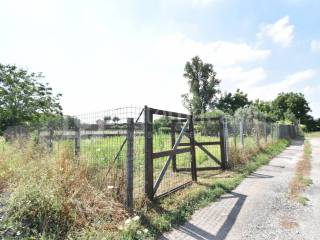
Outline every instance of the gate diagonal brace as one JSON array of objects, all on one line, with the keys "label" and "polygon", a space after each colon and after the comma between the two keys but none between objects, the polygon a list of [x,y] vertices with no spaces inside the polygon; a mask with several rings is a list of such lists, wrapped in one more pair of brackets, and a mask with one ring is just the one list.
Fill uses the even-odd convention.
[{"label": "gate diagonal brace", "polygon": [[[193,141],[195,141],[195,145],[199,147],[202,151],[206,153],[209,157],[210,158],[215,162],[221,166],[223,164],[214,156],[204,147],[198,142],[195,140]],[[187,137],[190,138],[189,135],[186,134]]]},{"label": "gate diagonal brace", "polygon": [[[154,194],[156,193],[157,189],[158,189],[161,182],[171,162],[173,155],[170,155],[167,160],[166,163],[163,168],[154,186]],[[187,120],[182,129],[172,149],[172,151],[175,151],[178,147],[182,139],[183,135],[184,135],[189,123],[189,120]]]}]

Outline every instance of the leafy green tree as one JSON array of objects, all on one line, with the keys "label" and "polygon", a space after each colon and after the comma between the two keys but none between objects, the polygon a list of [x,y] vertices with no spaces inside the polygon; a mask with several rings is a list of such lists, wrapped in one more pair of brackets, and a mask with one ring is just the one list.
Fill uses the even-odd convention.
[{"label": "leafy green tree", "polygon": [[286,120],[286,116],[292,115],[293,114],[298,121],[299,119],[302,124],[305,124],[310,118],[309,112],[311,112],[311,110],[309,106],[309,104],[302,93],[298,93],[291,92],[287,93],[280,93],[277,97],[272,103],[272,107],[274,112],[277,117],[278,120]]},{"label": "leafy green tree", "polygon": [[242,108],[237,109],[234,115],[237,119],[241,119],[245,120],[252,121],[255,119],[260,120],[264,120],[266,119],[266,115],[257,108],[257,107],[253,105],[249,105]]},{"label": "leafy green tree", "polygon": [[51,117],[55,115],[61,115],[62,108],[59,101],[61,96],[61,94],[54,95],[51,87],[49,87],[48,83],[42,83],[43,75],[40,73],[29,73],[25,70],[19,68],[14,65],[6,65],[0,64],[0,131],[3,131],[7,126],[20,125],[22,124],[27,125],[35,125],[40,123],[48,117]]},{"label": "leafy green tree", "polygon": [[170,132],[171,126],[171,119],[169,117],[165,116],[159,118],[154,120],[153,129],[156,132]]},{"label": "leafy green tree", "polygon": [[112,120],[116,125],[120,120],[120,118],[116,116],[115,115],[112,119]]},{"label": "leafy green tree", "polygon": [[216,107],[224,112],[231,114],[234,114],[237,109],[250,105],[253,102],[249,101],[247,94],[245,94],[239,89],[238,88],[234,94],[230,93],[226,93],[220,97],[220,98],[217,104],[216,103]]},{"label": "leafy green tree", "polygon": [[268,121],[276,122],[278,120],[276,115],[273,109],[272,102],[273,101],[265,101],[258,99],[254,101],[253,105],[261,112],[265,114],[267,122]]},{"label": "leafy green tree", "polygon": [[214,104],[216,99],[215,98],[216,94],[219,93],[218,87],[221,81],[216,78],[216,73],[213,69],[213,65],[208,63],[203,63],[199,56],[194,56],[191,61],[186,63],[183,76],[187,79],[190,87],[189,93],[182,95],[183,101],[184,106],[191,112],[198,114],[207,112],[208,108]]}]

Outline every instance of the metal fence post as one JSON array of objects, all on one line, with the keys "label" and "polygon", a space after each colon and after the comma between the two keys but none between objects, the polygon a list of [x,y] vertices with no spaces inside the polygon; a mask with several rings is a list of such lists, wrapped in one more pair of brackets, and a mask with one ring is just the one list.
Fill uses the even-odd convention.
[{"label": "metal fence post", "polygon": [[75,155],[76,157],[78,162],[79,162],[80,152],[80,147],[81,137],[81,133],[80,120],[75,120]]},{"label": "metal fence post", "polygon": [[127,121],[127,170],[126,174],[127,180],[126,182],[127,206],[130,211],[133,207],[133,168],[134,148],[134,119],[132,118],[128,118]]},{"label": "metal fence post", "polygon": [[153,156],[152,158],[153,152],[153,116],[150,111],[150,110],[146,105],[144,110],[145,118],[145,125],[144,129],[145,145],[145,193],[149,200],[152,200],[154,195],[153,192]]},{"label": "metal fence post", "polygon": [[273,132],[273,123],[270,123],[270,130],[271,140],[272,144],[274,140],[273,137],[274,139]]},{"label": "metal fence post", "polygon": [[194,115],[191,115],[189,121],[189,132],[190,140],[191,164],[192,180],[196,182],[197,180],[197,176],[196,159],[195,144],[194,133],[193,116]]},{"label": "metal fence post", "polygon": [[[173,148],[175,144],[176,139],[175,138],[175,123],[172,122],[171,125],[171,147]],[[176,172],[177,168],[176,167],[176,155],[173,155],[172,158],[172,171],[175,172]]]}]

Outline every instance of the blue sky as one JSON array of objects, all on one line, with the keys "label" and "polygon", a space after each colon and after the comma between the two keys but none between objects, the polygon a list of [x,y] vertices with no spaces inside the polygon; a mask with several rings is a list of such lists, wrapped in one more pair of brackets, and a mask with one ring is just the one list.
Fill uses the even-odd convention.
[{"label": "blue sky", "polygon": [[222,81],[221,86],[222,91],[234,91],[238,88],[248,93],[251,99],[260,98],[266,100],[272,99],[280,92],[295,91],[303,92],[310,103],[315,117],[320,117],[320,83],[319,79],[320,59],[320,1],[310,0],[255,1],[249,0],[162,0],[155,1],[141,0],[132,1],[128,0],[109,1],[103,0],[80,1],[69,0],[0,0],[0,62],[17,65],[35,72],[43,72],[52,87],[63,94],[62,103],[65,114],[78,114],[129,105],[146,105],[177,111],[185,111],[182,106],[180,95],[188,91],[187,81],[182,77],[185,62],[195,55],[199,55],[204,61],[212,63]]}]

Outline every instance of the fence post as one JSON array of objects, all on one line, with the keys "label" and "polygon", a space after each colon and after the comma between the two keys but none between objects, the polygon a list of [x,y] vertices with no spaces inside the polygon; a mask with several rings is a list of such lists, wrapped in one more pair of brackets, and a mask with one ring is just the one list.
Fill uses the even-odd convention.
[{"label": "fence post", "polygon": [[153,157],[152,159],[153,151],[153,116],[150,111],[150,110],[146,105],[144,110],[145,118],[145,125],[144,129],[145,145],[145,193],[147,197],[151,200],[153,199]]},{"label": "fence post", "polygon": [[195,144],[194,133],[193,116],[194,115],[191,115],[189,121],[189,132],[190,140],[191,164],[192,180],[196,182],[197,180],[197,176],[196,159]]},{"label": "fence post", "polygon": [[233,127],[234,141],[234,146],[236,149],[237,145],[237,133],[235,121],[233,118]]},{"label": "fence post", "polygon": [[268,138],[267,133],[267,124],[264,120],[263,124],[264,122],[264,133],[265,143],[267,143],[267,136]]},{"label": "fence post", "polygon": [[260,141],[259,137],[260,139],[259,132],[260,129],[259,128],[259,123],[257,120],[255,126],[256,124],[256,129],[255,127],[256,131],[256,140],[257,146],[260,146]]},{"label": "fence post", "polygon": [[79,163],[80,152],[80,148],[81,136],[80,120],[75,120],[75,155],[77,159],[78,163]]},{"label": "fence post", "polygon": [[53,148],[53,142],[54,130],[51,128],[49,128],[48,144],[48,149],[50,153],[52,152]]},{"label": "fence post", "polygon": [[[173,148],[175,144],[176,139],[175,138],[175,123],[173,122],[171,122],[171,148]],[[176,167],[176,155],[173,155],[172,158],[172,168],[173,172],[176,172],[177,168]]]},{"label": "fence post", "polygon": [[221,161],[221,165],[222,169],[226,169],[227,167],[226,156],[227,152],[226,145],[226,136],[225,127],[226,129],[225,123],[226,123],[224,118],[222,116],[219,120],[220,134],[220,143]]},{"label": "fence post", "polygon": [[271,141],[273,144],[274,140],[273,137],[274,139],[273,132],[273,123],[270,123],[270,129]]},{"label": "fence post", "polygon": [[134,147],[134,119],[132,118],[128,118],[127,121],[127,170],[126,174],[127,180],[126,182],[127,206],[129,210],[132,210],[133,206],[133,169]]},{"label": "fence post", "polygon": [[244,133],[243,129],[244,131],[243,126],[243,119],[241,119],[240,122],[240,129],[239,127],[240,131],[240,142],[242,149],[244,146],[244,135],[243,131]]}]

